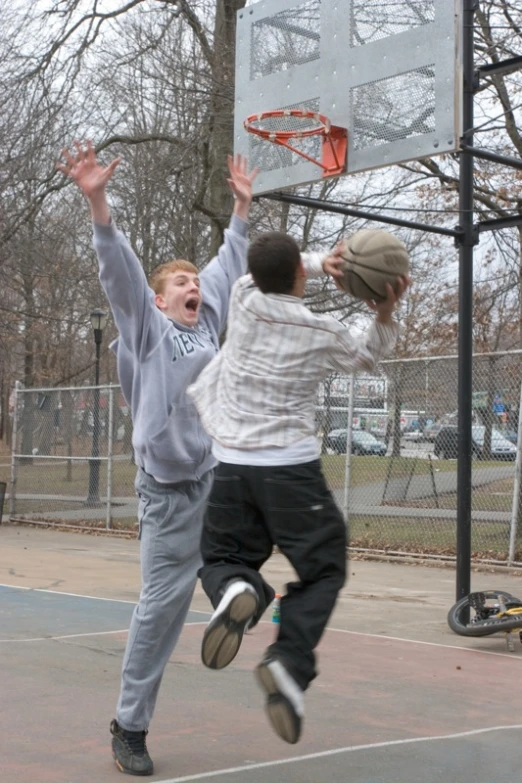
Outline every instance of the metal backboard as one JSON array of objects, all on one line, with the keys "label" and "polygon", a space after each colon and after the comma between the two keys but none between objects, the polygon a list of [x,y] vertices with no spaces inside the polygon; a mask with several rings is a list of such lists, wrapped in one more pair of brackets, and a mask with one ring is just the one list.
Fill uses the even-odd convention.
[{"label": "metal backboard", "polygon": [[[326,114],[333,124],[347,128],[349,136],[347,174],[457,150],[460,136],[460,105],[461,83],[459,1],[455,0],[262,0],[238,11],[236,50],[235,151],[248,156],[251,165],[259,165],[261,172],[255,183],[256,194],[322,180],[322,170],[294,153],[249,134],[243,129],[243,121],[250,114],[286,108],[310,109]],[[321,137],[313,137],[305,142],[306,152],[320,159]]]}]

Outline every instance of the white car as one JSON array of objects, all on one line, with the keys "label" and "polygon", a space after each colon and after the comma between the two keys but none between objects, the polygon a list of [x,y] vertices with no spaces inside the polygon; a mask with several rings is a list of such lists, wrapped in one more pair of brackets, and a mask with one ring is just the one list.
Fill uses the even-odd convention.
[{"label": "white car", "polygon": [[423,440],[423,432],[419,429],[405,429],[401,435],[401,439],[408,441],[419,441]]}]

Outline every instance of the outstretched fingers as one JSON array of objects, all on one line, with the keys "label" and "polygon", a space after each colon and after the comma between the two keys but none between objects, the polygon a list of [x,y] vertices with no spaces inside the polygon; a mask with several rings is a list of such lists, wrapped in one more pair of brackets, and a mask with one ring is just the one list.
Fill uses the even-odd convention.
[{"label": "outstretched fingers", "polygon": [[92,141],[88,140],[85,144],[78,141],[73,142],[75,153],[66,148],[62,150],[62,157],[65,162],[56,163],[56,168],[75,182],[89,200],[101,194],[120,162],[121,158],[115,158],[105,167],[98,162]]},{"label": "outstretched fingers", "polygon": [[86,159],[87,155],[87,151],[80,142],[75,140],[73,144],[76,150],[77,157],[77,161],[80,161]]},{"label": "outstretched fingers", "polygon": [[227,158],[229,171],[232,179],[234,180],[239,179],[243,179],[251,184],[254,180],[259,172],[259,168],[255,167],[249,174],[248,169],[248,158],[239,153],[234,156],[228,154]]},{"label": "outstretched fingers", "polygon": [[67,176],[72,176],[72,173],[75,168],[82,160],[86,158],[87,153],[79,142],[75,140],[73,143],[76,153],[74,156],[68,148],[63,148],[61,152],[61,157],[65,159],[65,164],[59,163],[56,164],[56,168]]},{"label": "outstretched fingers", "polygon": [[260,171],[259,167],[255,167],[250,173],[248,176],[250,183],[251,185],[255,179]]},{"label": "outstretched fingers", "polygon": [[235,156],[231,155],[227,155],[228,166],[231,176],[233,177],[236,175],[245,175],[247,168],[247,158],[238,153]]},{"label": "outstretched fingers", "polygon": [[65,159],[65,164],[59,163],[56,164],[56,168],[61,171],[65,174],[68,175],[75,164],[75,159],[67,148],[63,148],[61,152],[61,157]]},{"label": "outstretched fingers", "polygon": [[92,140],[88,139],[86,143],[87,145],[87,159],[90,163],[94,164],[96,161],[96,155],[94,147]]},{"label": "outstretched fingers", "polygon": [[386,283],[386,299],[378,303],[372,300],[364,300],[368,307],[374,311],[383,313],[386,311],[391,314],[409,286],[411,281],[408,276],[398,276],[394,288],[390,283]]},{"label": "outstretched fingers", "polygon": [[121,162],[121,158],[115,158],[105,169],[106,181],[108,181],[112,176],[115,170],[120,163]]}]

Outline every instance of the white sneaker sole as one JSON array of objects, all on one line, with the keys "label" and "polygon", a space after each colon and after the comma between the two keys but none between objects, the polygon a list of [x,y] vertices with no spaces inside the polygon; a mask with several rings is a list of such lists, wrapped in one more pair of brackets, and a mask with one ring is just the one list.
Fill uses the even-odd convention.
[{"label": "white sneaker sole", "polygon": [[291,700],[281,691],[273,674],[268,665],[263,662],[256,668],[256,675],[259,683],[267,696],[266,709],[269,720],[276,734],[287,743],[294,744],[298,742],[301,732],[302,720]]},{"label": "white sneaker sole", "polygon": [[201,657],[205,666],[212,669],[221,669],[230,664],[239,651],[246,626],[257,610],[258,602],[257,595],[247,589],[234,597],[225,610],[211,621],[204,634],[202,644]]}]

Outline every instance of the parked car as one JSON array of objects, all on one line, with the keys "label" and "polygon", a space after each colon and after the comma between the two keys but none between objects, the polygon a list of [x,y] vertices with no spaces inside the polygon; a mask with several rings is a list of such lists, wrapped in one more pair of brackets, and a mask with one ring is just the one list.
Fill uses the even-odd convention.
[{"label": "parked car", "polygon": [[[384,456],[387,450],[386,445],[369,432],[364,430],[352,430],[352,443],[351,452],[355,455],[373,455]],[[347,445],[347,433],[345,429],[337,429],[328,433],[326,437],[326,446],[338,454],[345,454]]]},{"label": "parked car", "polygon": [[433,442],[440,431],[444,425],[435,423],[427,426],[424,430],[423,436],[425,441]]},{"label": "parked car", "polygon": [[408,425],[401,433],[401,438],[408,441],[419,441],[423,440],[423,433],[418,425]]},{"label": "parked car", "polygon": [[[434,446],[434,453],[438,458],[445,459],[455,459],[458,455],[458,432],[456,426],[443,426],[435,439]],[[503,436],[499,430],[493,428],[491,439],[491,458],[507,461],[515,461],[517,448]],[[477,459],[484,459],[484,443],[485,427],[480,425],[476,425],[472,427],[472,456]]]},{"label": "parked car", "polygon": [[328,449],[337,453],[343,453],[343,439],[344,441],[344,451],[346,448],[346,429],[334,429],[323,436],[323,445]]}]

